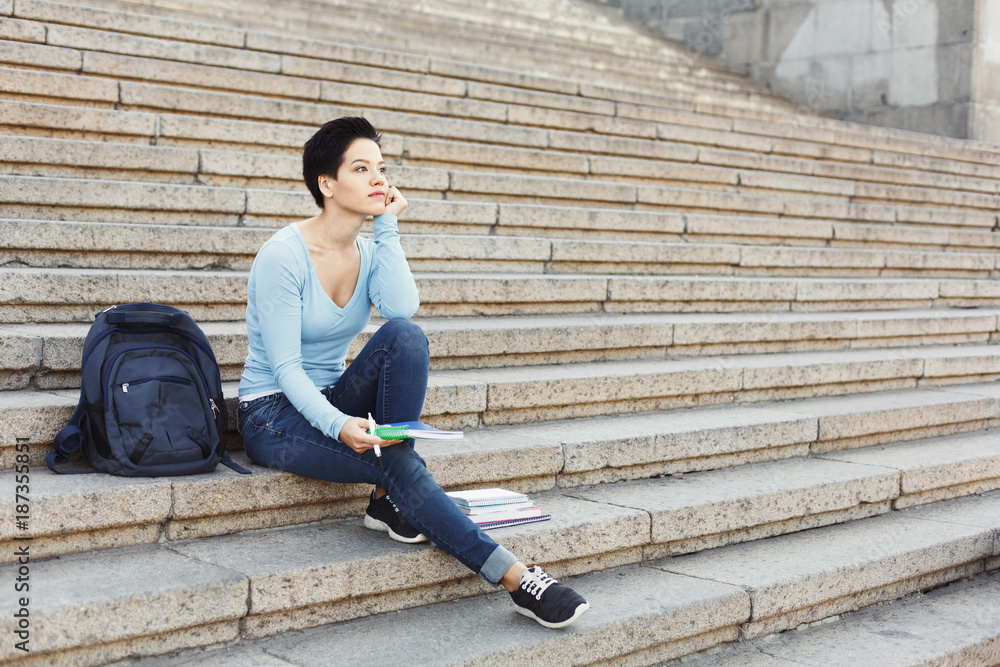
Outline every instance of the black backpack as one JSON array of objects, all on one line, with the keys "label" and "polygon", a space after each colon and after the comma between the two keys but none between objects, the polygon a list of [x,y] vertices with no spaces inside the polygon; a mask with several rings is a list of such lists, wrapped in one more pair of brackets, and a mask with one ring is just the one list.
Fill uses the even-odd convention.
[{"label": "black backpack", "polygon": [[[86,338],[81,367],[81,397],[69,424],[56,435],[53,452],[47,456],[48,467],[54,472],[102,472],[125,476],[165,476],[212,472],[220,461],[241,473],[250,473],[230,460],[225,447],[228,420],[218,364],[204,333],[187,312],[160,304],[136,303],[114,306],[97,314]],[[77,450],[96,470],[59,471],[55,468]]]}]

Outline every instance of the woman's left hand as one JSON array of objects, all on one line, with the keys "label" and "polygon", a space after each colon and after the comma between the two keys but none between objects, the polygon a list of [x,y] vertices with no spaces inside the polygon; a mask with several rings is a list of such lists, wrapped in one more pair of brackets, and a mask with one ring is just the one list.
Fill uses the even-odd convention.
[{"label": "woman's left hand", "polygon": [[403,197],[400,192],[394,185],[387,189],[385,196],[385,214],[393,215],[398,217],[408,205],[407,201]]}]

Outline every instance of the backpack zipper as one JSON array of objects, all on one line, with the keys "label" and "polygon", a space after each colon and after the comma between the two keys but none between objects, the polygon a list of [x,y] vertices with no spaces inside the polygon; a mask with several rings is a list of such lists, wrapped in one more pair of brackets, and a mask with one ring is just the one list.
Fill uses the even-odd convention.
[{"label": "backpack zipper", "polygon": [[128,388],[133,385],[138,385],[154,381],[166,381],[174,383],[190,385],[194,383],[190,379],[173,376],[158,376],[160,377],[146,378],[140,380],[123,383],[121,386],[123,393],[128,393]]},{"label": "backpack zipper", "polygon": [[[194,358],[182,349],[166,345],[149,345],[147,346],[130,347],[119,351],[111,357],[107,364],[102,385],[104,387],[110,387],[110,373],[119,357],[127,353],[140,350],[157,349],[171,350],[182,355],[188,359],[196,370],[201,381],[201,386],[204,391],[205,395],[211,399],[209,386],[202,370]],[[107,391],[104,395],[104,409],[106,413],[110,407],[110,397]],[[130,384],[137,384],[135,381]]]}]

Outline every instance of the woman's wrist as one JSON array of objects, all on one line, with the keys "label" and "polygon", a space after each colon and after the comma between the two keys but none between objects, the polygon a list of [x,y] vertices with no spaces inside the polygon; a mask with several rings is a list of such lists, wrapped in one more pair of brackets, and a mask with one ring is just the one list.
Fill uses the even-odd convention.
[{"label": "woman's wrist", "polygon": [[398,220],[396,216],[391,214],[382,214],[374,217],[374,235],[376,240],[383,240],[389,237],[398,237]]},{"label": "woman's wrist", "polygon": [[341,438],[341,432],[349,420],[351,418],[347,415],[343,415],[337,418],[334,422],[331,430],[335,437],[338,441],[343,442]]}]

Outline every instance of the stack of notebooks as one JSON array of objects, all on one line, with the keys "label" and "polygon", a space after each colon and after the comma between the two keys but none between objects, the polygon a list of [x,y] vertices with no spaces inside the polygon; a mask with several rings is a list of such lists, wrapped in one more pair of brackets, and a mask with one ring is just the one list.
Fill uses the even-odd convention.
[{"label": "stack of notebooks", "polygon": [[484,530],[552,519],[551,515],[545,514],[527,495],[497,488],[447,492],[447,494],[467,516]]}]

